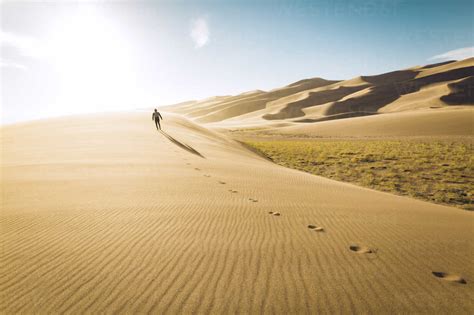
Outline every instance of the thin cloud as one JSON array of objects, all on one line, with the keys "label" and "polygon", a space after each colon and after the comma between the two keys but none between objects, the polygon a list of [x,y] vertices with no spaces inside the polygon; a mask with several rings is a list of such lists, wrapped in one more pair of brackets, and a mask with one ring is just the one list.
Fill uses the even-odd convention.
[{"label": "thin cloud", "polygon": [[192,21],[190,35],[195,45],[195,48],[200,48],[206,45],[209,41],[210,33],[208,24],[206,19],[204,18],[199,18]]},{"label": "thin cloud", "polygon": [[455,60],[462,60],[468,58],[474,57],[474,47],[464,47],[466,48],[455,49],[457,50],[452,50],[442,54],[436,55],[428,59],[429,60],[431,61],[436,60],[442,61]]}]

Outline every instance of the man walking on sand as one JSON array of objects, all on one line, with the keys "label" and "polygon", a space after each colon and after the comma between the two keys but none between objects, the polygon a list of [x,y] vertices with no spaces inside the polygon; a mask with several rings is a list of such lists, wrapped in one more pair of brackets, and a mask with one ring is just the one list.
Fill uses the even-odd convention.
[{"label": "man walking on sand", "polygon": [[153,114],[152,115],[152,119],[153,121],[154,119],[157,130],[161,130],[160,119],[163,119],[161,115],[157,110],[155,107]]}]

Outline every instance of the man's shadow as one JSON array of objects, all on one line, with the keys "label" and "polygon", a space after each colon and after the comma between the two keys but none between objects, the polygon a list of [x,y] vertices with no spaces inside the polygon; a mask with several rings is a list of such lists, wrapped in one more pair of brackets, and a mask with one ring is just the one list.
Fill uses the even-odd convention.
[{"label": "man's shadow", "polygon": [[170,141],[181,148],[191,153],[199,156],[203,158],[205,158],[203,155],[196,150],[190,146],[177,140],[164,131],[163,130],[160,130],[158,131],[162,134]]}]

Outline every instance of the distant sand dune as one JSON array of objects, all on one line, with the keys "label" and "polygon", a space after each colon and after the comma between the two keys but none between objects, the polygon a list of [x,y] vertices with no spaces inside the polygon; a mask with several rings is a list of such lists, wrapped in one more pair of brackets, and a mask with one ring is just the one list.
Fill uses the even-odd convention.
[{"label": "distant sand dune", "polygon": [[[378,192],[280,167],[260,157],[224,136],[178,116],[162,112],[164,130],[174,141],[157,132],[147,113],[132,112],[106,115],[91,115],[54,119],[13,125],[1,128],[2,159],[1,163],[0,260],[0,309],[2,313],[282,313],[473,313],[474,256],[473,213]],[[368,120],[402,114],[396,113],[351,119]],[[321,122],[313,125],[334,124],[342,121]]]},{"label": "distant sand dune", "polygon": [[239,116],[250,112],[254,112],[265,108],[266,104],[274,100],[302,91],[332,84],[338,81],[329,81],[318,78],[313,78],[296,82],[285,87],[266,92],[260,90],[243,93],[237,96],[207,99],[193,104],[191,111],[191,106],[185,106],[184,111],[181,103],[174,106],[169,106],[165,109],[179,113],[194,117],[200,122],[206,123],[219,121],[230,118]]},{"label": "distant sand dune", "polygon": [[434,107],[444,107],[464,105],[474,105],[474,94],[471,90],[474,73],[474,57],[463,61],[447,62],[395,71],[378,75],[364,76],[342,81],[328,81],[318,78],[302,80],[282,88],[267,92],[253,91],[235,96],[208,99],[191,104],[168,106],[167,110],[183,114],[189,118],[201,123],[209,123],[226,128],[237,125],[241,127],[272,126],[276,121],[290,124],[307,123],[318,123],[323,121],[378,114],[384,114],[389,112],[412,111]]},{"label": "distant sand dune", "polygon": [[444,102],[451,105],[458,104],[474,104],[474,75],[464,79],[453,83],[447,84],[450,90],[450,94],[442,96],[440,99]]},{"label": "distant sand dune", "polygon": [[347,119],[326,121],[313,124],[302,124],[281,128],[269,128],[268,131],[278,133],[292,135],[310,135],[314,136],[343,137],[370,136],[368,137],[421,136],[470,136],[474,135],[474,108],[469,108],[460,107],[454,108],[424,109],[416,111],[399,112],[386,114],[363,117],[359,117]]},{"label": "distant sand dune", "polygon": [[367,85],[363,85],[353,87],[355,86],[350,87],[340,86],[334,89],[328,90],[324,90],[317,92],[309,92],[306,98],[293,102],[289,103],[277,113],[273,114],[267,114],[262,117],[270,120],[277,119],[285,119],[290,118],[301,117],[306,114],[302,111],[303,108],[320,105],[327,103],[336,101],[344,97],[367,87]]},{"label": "distant sand dune", "polygon": [[398,70],[400,71],[395,71],[378,75],[370,76],[363,76],[360,78],[364,81],[369,83],[373,85],[388,85],[397,83],[411,80],[415,78],[419,72],[412,70]]}]

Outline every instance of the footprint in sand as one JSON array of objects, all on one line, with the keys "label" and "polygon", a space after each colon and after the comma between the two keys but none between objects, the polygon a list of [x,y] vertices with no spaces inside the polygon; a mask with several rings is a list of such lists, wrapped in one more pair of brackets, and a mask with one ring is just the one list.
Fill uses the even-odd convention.
[{"label": "footprint in sand", "polygon": [[219,184],[226,184],[226,182],[220,181],[219,180]]},{"label": "footprint in sand", "polygon": [[186,165],[191,165],[191,163],[186,163]]},{"label": "footprint in sand", "polygon": [[205,177],[211,177],[211,175],[207,174],[202,175]]},{"label": "footprint in sand", "polygon": [[307,227],[311,230],[319,232],[324,232],[324,228],[323,227],[319,227],[315,225],[308,225]]},{"label": "footprint in sand", "polygon": [[258,201],[257,199],[249,198],[249,201],[255,202],[259,202]]},{"label": "footprint in sand", "polygon": [[202,169],[198,168],[194,168],[195,170],[200,171]]},{"label": "footprint in sand", "polygon": [[446,281],[459,283],[462,284],[467,284],[467,282],[465,279],[458,275],[442,272],[435,272],[433,271],[432,273],[435,277],[440,278]]},{"label": "footprint in sand", "polygon": [[348,248],[350,248],[350,250],[359,254],[372,254],[377,252],[377,250],[375,249],[370,248],[366,246],[352,245]]},{"label": "footprint in sand", "polygon": [[268,213],[274,216],[279,216],[282,215],[278,212],[275,212],[271,211]]},{"label": "footprint in sand", "polygon": [[229,189],[229,192],[233,193],[237,193],[238,191],[237,190]]}]

